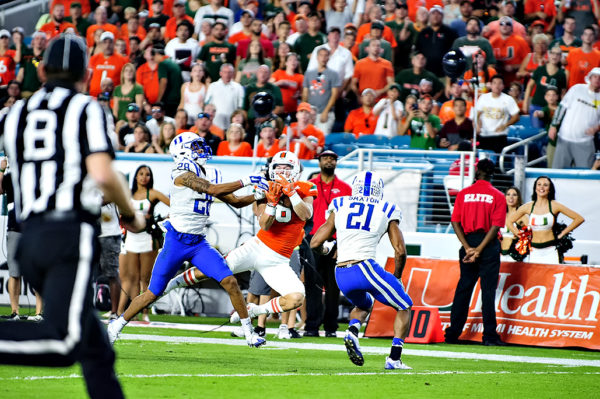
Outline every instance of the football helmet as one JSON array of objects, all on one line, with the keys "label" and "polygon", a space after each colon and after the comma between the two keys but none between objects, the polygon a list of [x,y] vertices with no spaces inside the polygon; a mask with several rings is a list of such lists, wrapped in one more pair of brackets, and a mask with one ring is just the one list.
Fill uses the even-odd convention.
[{"label": "football helmet", "polygon": [[186,158],[200,165],[204,165],[208,159],[212,158],[212,151],[203,138],[192,132],[183,132],[174,138],[169,147],[169,151],[175,161],[179,162]]},{"label": "football helmet", "polygon": [[[288,151],[280,151],[274,155],[269,165],[269,178],[273,181],[275,181],[277,176],[281,174],[289,180],[295,182],[300,178],[301,172],[301,166],[298,158],[295,153]],[[279,165],[286,165],[291,167],[291,169],[283,171],[275,171],[275,167]]]},{"label": "football helmet", "polygon": [[352,196],[368,196],[376,198],[382,200],[384,191],[384,186],[383,179],[377,177],[370,171],[362,171],[357,174],[354,178],[351,185],[352,189]]},{"label": "football helmet", "polygon": [[448,52],[443,56],[442,63],[443,70],[446,75],[451,78],[455,79],[460,77],[464,73],[466,66],[466,62],[465,57],[461,50],[457,49]]}]

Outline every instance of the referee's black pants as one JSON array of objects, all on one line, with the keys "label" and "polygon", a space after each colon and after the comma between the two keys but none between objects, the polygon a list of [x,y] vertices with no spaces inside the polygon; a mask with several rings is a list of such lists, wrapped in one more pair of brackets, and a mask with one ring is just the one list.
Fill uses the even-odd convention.
[{"label": "referee's black pants", "polygon": [[[306,302],[307,310],[305,331],[318,331],[322,323],[326,332],[336,332],[338,327],[339,301],[340,291],[335,278],[335,271],[336,259],[333,258],[333,253],[326,255],[320,255],[313,251],[312,253],[314,260],[313,267],[305,267],[304,271],[306,295]],[[324,286],[325,290],[325,294],[324,305],[322,294]],[[309,243],[312,236],[308,236],[307,240]]]},{"label": "referee's black pants", "polygon": [[42,297],[44,302],[44,320],[38,323],[22,322],[0,322],[0,363],[39,366],[70,366],[76,362],[80,362],[90,398],[120,398],[124,397],[114,371],[115,355],[108,341],[105,330],[96,317],[92,304],[91,277],[92,266],[97,258],[97,229],[94,225],[82,221],[77,217],[66,220],[49,220],[41,216],[34,216],[25,222],[17,252],[17,257],[23,276]]},{"label": "referee's black pants", "polygon": [[[499,339],[496,329],[495,296],[500,266],[500,241],[495,239],[483,249],[479,258],[474,263],[464,263],[462,259],[467,255],[463,246],[459,251],[460,267],[460,278],[457,285],[451,310],[451,325],[445,330],[446,340],[456,340],[461,334],[467,319],[469,305],[477,280],[481,278],[482,313],[484,330],[483,335],[483,341],[494,341]],[[471,248],[477,247],[484,239],[486,233],[472,233],[465,236]]]}]

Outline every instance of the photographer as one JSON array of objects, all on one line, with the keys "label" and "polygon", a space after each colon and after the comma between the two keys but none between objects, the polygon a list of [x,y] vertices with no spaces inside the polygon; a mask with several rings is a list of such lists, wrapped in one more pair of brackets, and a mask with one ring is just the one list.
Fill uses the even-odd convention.
[{"label": "photographer", "polygon": [[398,135],[404,135],[408,133],[411,137],[410,147],[418,149],[431,149],[436,148],[435,137],[441,126],[440,120],[438,116],[431,113],[433,106],[433,99],[429,96],[424,96],[418,100],[418,103],[413,105],[411,109],[408,111],[408,115],[404,121],[398,126]]}]

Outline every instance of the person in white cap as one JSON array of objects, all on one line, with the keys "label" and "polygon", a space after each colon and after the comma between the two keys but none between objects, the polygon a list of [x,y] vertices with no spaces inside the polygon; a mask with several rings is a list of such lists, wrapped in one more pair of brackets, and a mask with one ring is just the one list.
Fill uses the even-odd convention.
[{"label": "person in white cap", "polygon": [[577,84],[571,87],[564,97],[555,113],[548,134],[550,140],[558,139],[552,167],[556,169],[569,168],[573,166],[577,168],[591,168],[594,161],[594,146],[593,142],[594,134],[600,130],[600,67],[594,67],[585,78],[586,84]]},{"label": "person in white cap", "polygon": [[21,45],[19,44],[16,50],[9,49],[11,35],[8,30],[2,29],[0,32],[0,66],[4,66],[0,70],[0,89],[5,89],[11,80],[15,79],[16,66],[21,60]]},{"label": "person in white cap", "polygon": [[451,48],[457,37],[456,33],[449,27],[443,24],[443,9],[440,5],[435,5],[429,9],[429,26],[420,31],[417,37],[415,44],[416,49],[424,54],[427,59],[426,69],[432,72],[439,77],[444,76],[442,65],[442,58]]},{"label": "person in white cap", "polygon": [[89,85],[89,94],[94,97],[101,93],[100,83],[105,78],[110,78],[114,82],[120,82],[121,68],[130,61],[127,58],[114,52],[115,35],[109,31],[104,31],[100,37],[102,52],[91,57],[89,63],[89,67],[92,71],[92,76]]},{"label": "person in white cap", "polygon": [[234,16],[233,11],[228,8],[223,6],[223,0],[210,0],[209,4],[198,9],[195,15],[194,19],[195,31],[194,38],[198,39],[200,33],[203,20],[208,20],[212,25],[216,20],[223,21],[228,29],[231,28],[234,22]]}]

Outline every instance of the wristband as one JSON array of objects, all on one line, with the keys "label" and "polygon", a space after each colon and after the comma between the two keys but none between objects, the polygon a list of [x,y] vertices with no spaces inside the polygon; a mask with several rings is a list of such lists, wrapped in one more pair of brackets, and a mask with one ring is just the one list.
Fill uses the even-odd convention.
[{"label": "wristband", "polygon": [[7,169],[1,169],[0,167],[0,173],[5,173],[5,170]]},{"label": "wristband", "polygon": [[275,216],[275,206],[268,204],[265,209],[264,213],[269,216]]},{"label": "wristband", "polygon": [[298,193],[296,192],[290,197],[289,198],[293,207],[294,207],[299,204],[303,202]]}]

